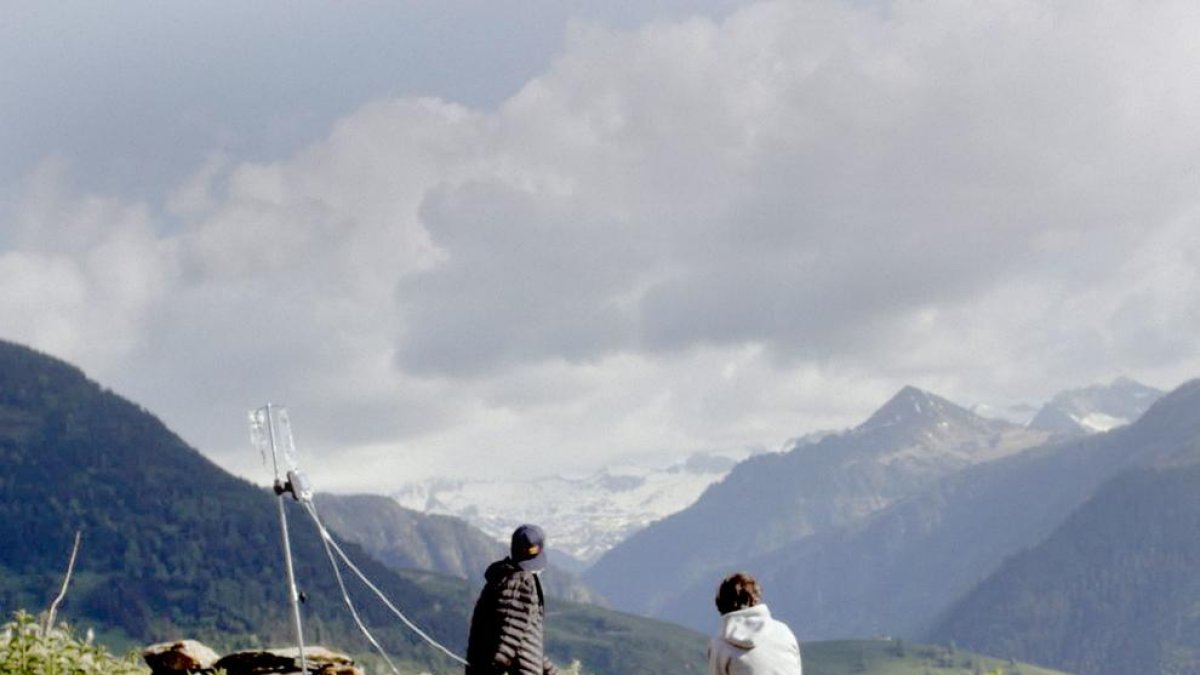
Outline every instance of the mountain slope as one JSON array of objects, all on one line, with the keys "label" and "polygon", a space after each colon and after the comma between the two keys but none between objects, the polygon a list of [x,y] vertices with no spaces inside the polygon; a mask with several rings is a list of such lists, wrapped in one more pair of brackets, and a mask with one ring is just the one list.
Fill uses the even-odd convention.
[{"label": "mountain slope", "polygon": [[1008,560],[1002,568],[951,609],[932,634],[959,644],[1035,660],[1090,675],[1114,675],[1130,673],[1200,673],[1200,554],[1200,465],[1180,469],[1133,469],[1110,482],[1041,544]]},{"label": "mountain slope", "polygon": [[[342,495],[320,494],[315,498],[322,518],[330,530],[346,540],[359,544],[372,556],[395,570],[411,569],[431,571],[469,580],[477,579],[490,563],[507,555],[507,546],[456,517],[420,513],[403,507],[390,498],[376,495]],[[602,599],[571,574],[556,567],[552,562],[544,576],[547,595],[577,602],[603,604]]]},{"label": "mountain slope", "polygon": [[[710,487],[694,505],[646,528],[608,552],[583,577],[618,608],[659,616],[696,582],[707,587],[732,567],[807,537],[851,525],[934,483],[937,479],[971,465],[1014,453],[1044,440],[1047,434],[1028,431],[1011,423],[984,419],[946,400],[911,387],[904,388],[859,427],[782,454],[755,456],[737,465],[724,480]],[[699,621],[689,611],[675,620]]]},{"label": "mountain slope", "polygon": [[[1200,442],[1200,382],[1187,383],[1159,401],[1137,423],[1111,432],[1032,449],[1014,456],[966,468],[852,526],[814,535],[744,563],[765,584],[775,611],[808,640],[879,633],[919,638],[946,608],[997,569],[1007,557],[1044,539],[1108,480],[1131,467],[1193,460]],[[705,609],[711,584],[699,583],[689,589],[659,615],[688,625],[701,626],[692,618]]]},{"label": "mountain slope", "polygon": [[[83,529],[83,541],[73,585],[60,614],[67,621],[142,643],[195,636],[222,648],[293,642],[280,547],[277,501],[271,493],[225,473],[183,442],[146,411],[91,382],[76,368],[18,345],[0,341],[0,509],[0,612],[46,607],[58,584],[75,529]],[[671,662],[683,672],[698,672],[703,666],[703,638],[676,627],[555,600],[549,609],[562,620],[548,622],[548,652],[564,663],[581,656],[591,672],[648,672],[639,664]],[[431,575],[394,573],[351,543],[343,546],[364,572],[417,623],[452,650],[463,653],[476,584]],[[303,609],[308,639],[359,653],[369,649],[346,611],[314,526],[288,501],[297,579],[308,600]],[[460,668],[419,641],[357,585],[350,586],[362,614],[390,654],[434,672],[457,672]],[[593,662],[620,664],[620,671],[594,666]]]},{"label": "mountain slope", "polygon": [[[78,581],[65,607],[67,615],[118,628],[138,639],[169,635],[185,624],[203,635],[220,634],[232,640],[279,639],[287,636],[286,596],[281,583],[276,503],[267,492],[224,473],[141,409],[92,383],[71,366],[5,343],[0,348],[0,461],[6,468],[0,490],[0,567],[23,583],[7,586],[3,605],[45,606],[43,597],[29,597],[32,589],[50,590],[50,585],[29,583],[48,571],[60,571],[74,531],[83,530],[83,544],[77,569]],[[296,537],[300,579],[318,578],[321,550],[313,537]],[[388,590],[419,606],[432,600],[413,585],[392,579]],[[302,528],[298,510],[291,517]]]},{"label": "mountain slope", "polygon": [[377,559],[393,568],[427,570],[465,579],[475,576],[505,550],[501,543],[459,519],[448,516],[422,514],[403,507],[390,498],[374,495],[335,495],[322,493],[313,498],[328,528],[345,539],[360,544]]}]

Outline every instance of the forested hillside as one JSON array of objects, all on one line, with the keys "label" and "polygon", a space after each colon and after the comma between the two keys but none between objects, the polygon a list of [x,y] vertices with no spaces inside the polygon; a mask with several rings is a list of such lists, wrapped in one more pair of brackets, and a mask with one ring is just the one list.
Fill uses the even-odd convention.
[{"label": "forested hillside", "polygon": [[1090,675],[1126,675],[1130,673],[1200,673],[1200,527],[1200,465],[1183,468],[1133,470],[1113,480],[1040,545],[1017,556],[948,612],[933,636],[991,653],[1008,654]]},{"label": "forested hillside", "polygon": [[[76,625],[96,627],[104,636],[144,643],[188,636],[224,647],[292,643],[275,497],[268,491],[227,474],[182,441],[145,410],[89,381],[78,369],[18,345],[0,342],[0,507],[0,612],[44,608],[58,588],[76,529],[84,533],[74,583],[59,615]],[[552,606],[564,619],[550,624],[550,652],[564,662],[586,654],[584,664],[596,672],[635,672],[644,664],[669,663],[685,672],[704,663],[701,637],[668,625],[563,603]],[[454,579],[394,573],[351,543],[343,546],[372,580],[430,634],[459,654],[463,651],[474,586]],[[308,599],[303,611],[309,639],[360,653],[369,649],[345,609],[320,541],[301,509],[289,508],[297,579]],[[352,587],[365,619],[392,654],[443,673],[459,667],[420,642],[378,603],[369,602],[361,587]],[[621,670],[606,670],[591,663],[621,663]]]},{"label": "forested hillside", "polygon": [[[226,645],[291,641],[275,497],[267,491],[228,475],[182,441],[146,411],[87,380],[78,369],[14,345],[0,344],[0,463],[7,468],[0,476],[0,564],[5,571],[0,603],[4,610],[45,607],[64,568],[75,530],[83,531],[75,581],[63,611],[64,618],[119,631],[139,642],[172,638],[185,634]],[[345,613],[318,537],[299,509],[291,509],[298,578],[310,601],[306,609],[315,641],[335,637],[351,648],[365,648]],[[392,574],[355,548],[365,570],[439,637],[459,645],[466,630],[463,612],[449,610],[418,586]],[[389,630],[386,639],[392,648],[439,663],[400,631]],[[376,607],[366,615],[382,625],[395,623]]]}]

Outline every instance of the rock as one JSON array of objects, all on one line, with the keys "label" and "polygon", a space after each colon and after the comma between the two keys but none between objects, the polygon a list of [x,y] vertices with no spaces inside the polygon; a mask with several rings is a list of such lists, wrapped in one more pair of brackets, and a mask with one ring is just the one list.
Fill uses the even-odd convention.
[{"label": "rock", "polygon": [[[282,674],[301,675],[298,648],[285,648],[283,649],[254,650],[231,653],[221,658],[214,664],[215,668],[224,669],[228,675],[255,675]],[[304,651],[309,673],[320,675],[363,675],[361,670],[354,666],[354,661],[349,656],[318,646],[306,646]]]},{"label": "rock", "polygon": [[142,656],[154,675],[174,675],[180,673],[191,673],[211,671],[220,657],[216,652],[203,643],[193,640],[179,640],[181,641],[159,643],[146,647],[143,651]]}]

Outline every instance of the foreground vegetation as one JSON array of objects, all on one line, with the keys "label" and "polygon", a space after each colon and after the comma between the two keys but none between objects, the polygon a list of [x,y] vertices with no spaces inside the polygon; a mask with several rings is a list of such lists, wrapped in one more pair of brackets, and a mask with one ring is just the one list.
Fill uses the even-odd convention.
[{"label": "foreground vegetation", "polygon": [[[1065,675],[1059,672],[1020,663],[991,658],[949,647],[914,644],[893,640],[852,640],[810,643],[804,645],[805,672],[810,675]],[[18,611],[12,620],[0,627],[0,675],[145,675],[149,672],[135,652],[123,657],[113,656],[104,646],[94,643],[91,636],[79,637],[65,623],[48,630],[28,612]],[[384,673],[389,671],[376,657],[364,655],[359,661],[368,673]],[[562,669],[565,675],[581,675],[591,672],[577,660]],[[422,672],[413,664],[402,664],[402,672]]]},{"label": "foreground vegetation", "polygon": [[12,620],[0,627],[0,675],[145,675],[149,671],[135,654],[122,658],[110,654],[105,647],[94,643],[90,638],[76,636],[65,623],[47,629],[26,612],[18,611]]}]

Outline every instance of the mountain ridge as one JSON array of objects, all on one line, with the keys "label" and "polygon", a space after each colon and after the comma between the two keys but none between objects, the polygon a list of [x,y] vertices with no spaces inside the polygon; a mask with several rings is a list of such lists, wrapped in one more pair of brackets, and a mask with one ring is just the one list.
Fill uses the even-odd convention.
[{"label": "mountain ridge", "polygon": [[[817,640],[847,635],[883,633],[921,639],[942,610],[998,568],[1007,557],[1044,539],[1109,479],[1132,466],[1182,465],[1200,458],[1200,382],[1192,380],[1160,399],[1134,424],[1105,433],[1074,439],[1063,439],[997,460],[968,467],[854,525],[804,538],[778,550],[744,561],[777,598],[772,607],[802,635]],[[699,599],[710,591],[700,582],[679,595],[679,600],[656,615],[696,627],[690,619],[704,605]]]},{"label": "mountain ridge", "polygon": [[1002,420],[990,420],[979,415],[942,397],[911,385],[906,385],[853,430],[860,433],[874,432],[884,429],[894,430],[896,426],[917,432],[930,432],[953,425],[982,426],[1016,426]]},{"label": "mountain ridge", "polygon": [[726,566],[761,555],[795,540],[855,522],[914,492],[944,475],[974,463],[1010,454],[1044,441],[1048,435],[1002,421],[984,419],[955,404],[912,387],[904,387],[860,426],[784,453],[753,456],[737,465],[723,480],[710,486],[692,506],[657,522],[613,548],[584,573],[584,579],[620,609],[656,615],[691,584],[722,576]]}]

